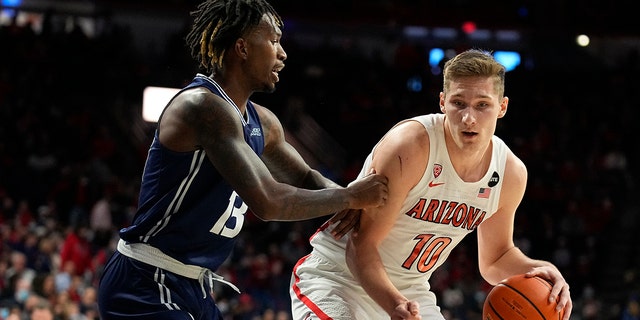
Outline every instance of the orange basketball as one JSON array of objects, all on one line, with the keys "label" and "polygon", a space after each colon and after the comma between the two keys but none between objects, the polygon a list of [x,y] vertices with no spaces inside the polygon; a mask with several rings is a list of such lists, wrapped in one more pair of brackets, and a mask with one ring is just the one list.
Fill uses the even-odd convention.
[{"label": "orange basketball", "polygon": [[552,285],[541,277],[526,277],[523,275],[516,275],[502,281],[492,288],[485,300],[483,307],[483,320],[555,320],[562,319],[564,311],[556,312],[555,308],[557,304],[548,300]]}]

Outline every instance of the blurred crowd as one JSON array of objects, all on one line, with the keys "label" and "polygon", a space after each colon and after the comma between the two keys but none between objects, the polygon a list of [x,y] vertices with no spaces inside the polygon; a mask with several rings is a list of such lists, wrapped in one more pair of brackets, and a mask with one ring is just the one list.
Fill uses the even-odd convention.
[{"label": "blurred crowd", "polygon": [[[15,23],[0,28],[0,240],[0,319],[32,319],[81,320],[97,319],[96,288],[106,259],[113,252],[118,229],[129,223],[135,211],[144,158],[155,126],[140,119],[142,92],[146,85],[180,87],[196,73],[179,32],[167,41],[167,47],[152,57],[138,51],[126,26],[111,25],[89,38],[78,25],[59,27],[45,19],[41,31]],[[637,50],[622,61],[607,65],[595,59],[587,66],[575,69],[521,67],[507,74],[506,94],[512,99],[507,117],[499,122],[497,133],[529,167],[529,186],[517,217],[516,242],[531,257],[552,260],[569,280],[575,305],[573,319],[639,319],[640,249],[635,248],[638,207],[632,200],[638,191],[637,142],[633,134],[640,104],[637,99],[639,62]],[[436,112],[441,75],[427,63],[425,46],[392,40],[387,47],[365,52],[354,42],[310,47],[303,43],[283,42],[289,57],[276,93],[255,95],[255,100],[275,110],[294,140],[304,141],[308,116],[343,149],[315,150],[317,168],[343,185],[355,177],[368,150],[396,121],[419,114]],[[234,253],[219,273],[239,286],[241,294],[216,286],[215,296],[228,319],[248,320],[289,319],[289,277],[294,262],[309,251],[308,238],[323,221],[315,220],[292,223],[263,222],[250,215]],[[479,320],[484,297],[491,287],[480,278],[475,260],[474,234],[464,241],[431,280],[448,320]]]}]

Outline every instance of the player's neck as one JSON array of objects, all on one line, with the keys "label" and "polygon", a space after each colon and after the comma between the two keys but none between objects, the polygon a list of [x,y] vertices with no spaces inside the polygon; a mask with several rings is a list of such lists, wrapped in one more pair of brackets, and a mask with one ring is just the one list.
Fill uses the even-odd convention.
[{"label": "player's neck", "polygon": [[246,113],[246,106],[248,102],[250,94],[244,88],[241,82],[235,80],[235,78],[224,77],[216,74],[210,76],[222,89],[227,96],[236,104],[237,108],[241,111],[243,115]]},{"label": "player's neck", "polygon": [[474,150],[455,148],[451,148],[454,150],[449,150],[449,156],[452,164],[456,172],[461,179],[466,182],[475,182],[480,180],[487,172],[491,159],[492,152],[491,143],[490,143],[483,149]]}]

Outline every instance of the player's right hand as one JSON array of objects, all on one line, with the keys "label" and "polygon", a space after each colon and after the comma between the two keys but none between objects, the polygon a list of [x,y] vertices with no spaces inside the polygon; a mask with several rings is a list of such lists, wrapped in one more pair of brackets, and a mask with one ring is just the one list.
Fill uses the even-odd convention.
[{"label": "player's right hand", "polygon": [[421,320],[422,318],[419,312],[419,303],[415,301],[407,301],[403,303],[398,305],[397,305],[393,312],[390,316],[391,316],[391,320]]},{"label": "player's right hand", "polygon": [[388,197],[388,178],[382,175],[376,174],[374,169],[371,169],[369,174],[362,178],[354,181],[347,186],[347,189],[351,197],[350,206],[351,209],[356,209],[374,207],[378,207],[385,204]]}]

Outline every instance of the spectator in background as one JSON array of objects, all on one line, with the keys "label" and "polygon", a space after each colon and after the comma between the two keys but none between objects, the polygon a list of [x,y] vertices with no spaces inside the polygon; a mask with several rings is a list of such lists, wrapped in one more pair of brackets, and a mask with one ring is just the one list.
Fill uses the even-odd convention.
[{"label": "spectator in background", "polygon": [[92,267],[92,250],[90,240],[88,238],[91,232],[86,222],[80,222],[75,226],[69,227],[60,252],[60,264],[65,271],[70,272],[70,275],[84,276],[88,272],[93,272]]},{"label": "spectator in background", "polygon": [[39,273],[33,281],[32,286],[32,290],[35,295],[44,299],[48,301],[53,306],[56,302],[57,291],[56,288],[55,277],[53,273]]},{"label": "spectator in background", "polygon": [[49,302],[43,299],[39,299],[34,306],[30,309],[29,316],[29,320],[54,320],[55,318],[52,307]]},{"label": "spectator in background", "polygon": [[19,251],[12,251],[10,254],[10,264],[4,275],[5,275],[4,281],[6,284],[5,290],[1,293],[3,298],[17,303],[22,304],[30,294],[32,282],[36,275],[35,271],[27,266],[27,258],[25,254]]},{"label": "spectator in background", "polygon": [[113,225],[112,210],[111,204],[113,199],[113,186],[107,185],[103,190],[100,197],[93,205],[90,212],[90,221],[89,225],[90,229],[93,233],[93,237],[92,241],[95,246],[99,248],[104,248],[112,237],[115,230]]},{"label": "spectator in background", "polygon": [[28,262],[26,254],[20,251],[15,250],[10,253],[10,265],[6,272],[6,278],[9,279],[18,278],[22,278],[26,279],[30,281],[35,277],[36,273],[33,269],[28,266]]},{"label": "spectator in background", "polygon": [[640,320],[640,303],[637,294],[633,294],[631,295],[630,295],[623,310],[621,320]]}]

